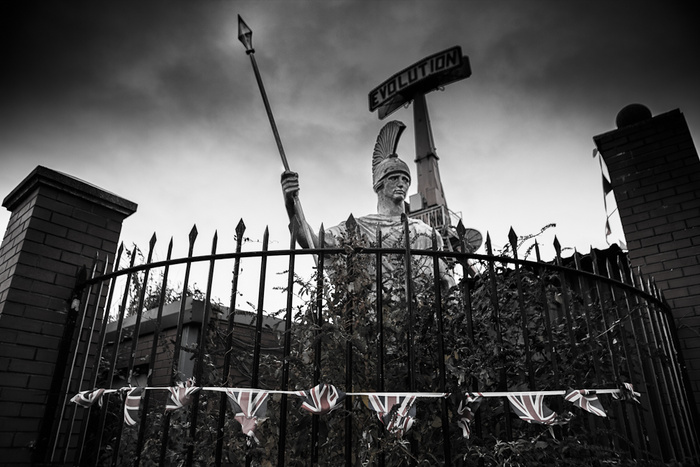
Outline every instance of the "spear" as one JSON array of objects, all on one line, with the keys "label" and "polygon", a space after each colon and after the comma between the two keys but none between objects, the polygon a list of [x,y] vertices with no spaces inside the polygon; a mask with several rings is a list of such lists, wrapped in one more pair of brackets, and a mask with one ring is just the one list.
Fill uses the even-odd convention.
[{"label": "spear", "polygon": [[[251,62],[266,111],[285,171],[290,171],[290,169],[282,144],[262,80],[255,57],[255,51],[252,45],[252,31],[238,14],[238,37],[246,49],[246,54],[250,56]],[[307,222],[306,222],[302,207],[297,193],[295,193],[293,199],[295,212],[299,222],[300,226],[308,244],[309,248],[315,248],[315,243],[313,237]]]}]

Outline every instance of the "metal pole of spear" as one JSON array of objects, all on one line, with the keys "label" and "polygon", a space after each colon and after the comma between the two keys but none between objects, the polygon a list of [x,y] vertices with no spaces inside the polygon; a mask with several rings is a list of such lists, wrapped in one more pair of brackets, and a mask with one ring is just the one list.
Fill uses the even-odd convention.
[{"label": "metal pole of spear", "polygon": [[[285,171],[290,171],[289,165],[283,148],[281,140],[267,96],[257,64],[252,45],[252,31],[238,14],[238,37],[246,49],[246,53],[250,56],[251,62],[267,114]],[[293,197],[295,211],[302,231],[307,242],[309,248],[315,248],[315,243],[306,219],[297,193]],[[314,254],[314,259],[316,262],[316,257]]]}]

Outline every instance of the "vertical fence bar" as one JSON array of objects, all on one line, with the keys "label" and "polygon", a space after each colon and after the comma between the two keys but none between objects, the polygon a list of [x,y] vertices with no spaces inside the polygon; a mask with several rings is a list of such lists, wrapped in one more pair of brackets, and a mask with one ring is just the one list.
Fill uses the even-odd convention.
[{"label": "vertical fence bar", "polygon": [[[76,465],[81,465],[88,432],[88,428],[92,407],[91,405],[85,412],[80,432],[79,440],[75,460]],[[103,332],[99,332],[97,345],[95,350],[96,356],[93,361],[92,374],[87,388],[95,388],[98,371],[99,369],[103,338]],[[105,281],[101,280],[98,287],[98,291],[95,296],[95,300],[93,316],[93,321],[91,329],[94,330],[97,322],[100,306],[100,302],[104,289]],[[106,256],[101,275],[103,276],[106,274],[109,263]],[[100,328],[103,329],[107,321],[106,316],[102,321]],[[85,378],[86,366],[84,363],[83,370],[83,376],[81,376],[81,381]],[[87,304],[90,300],[90,295],[88,295]],[[90,352],[86,352],[86,363],[88,354]]]},{"label": "vertical fence bar", "polygon": [[[603,333],[612,364],[613,376],[617,385],[622,383],[620,372],[621,365],[616,351],[611,332],[613,329],[606,315],[608,311],[605,307],[604,302],[604,295],[602,292],[600,283],[596,282],[594,287],[597,297],[599,310],[603,324]],[[637,456],[636,448],[631,429],[630,424],[625,407],[621,407],[617,405],[619,407],[618,414],[621,414],[620,418],[624,426],[626,438],[625,440],[629,451],[633,457]],[[597,259],[595,255],[591,255],[593,271],[598,275]]]},{"label": "vertical fence bar", "polygon": [[[584,280],[581,274],[577,274],[579,288],[583,301],[583,314],[588,338],[588,346],[590,353],[595,375],[595,382],[598,387],[602,384],[601,375],[602,377],[602,371],[599,364],[599,350],[594,339],[596,335],[600,332],[591,319],[590,312],[593,306],[593,301],[590,288],[588,281]],[[574,265],[577,272],[583,271],[579,253],[574,253]]]},{"label": "vertical fence bar", "polygon": [[[667,367],[671,373],[671,377],[673,381],[672,386],[681,390],[682,395],[678,396],[680,401],[682,401],[685,409],[681,411],[686,421],[686,425],[691,432],[694,432],[694,426],[691,421],[693,412],[688,403],[687,390],[690,386],[687,380],[687,376],[682,369],[683,365],[677,350],[678,346],[678,341],[675,335],[675,326],[673,325],[672,318],[669,318],[670,313],[654,304],[652,314],[657,331],[663,351],[670,362]],[[639,280],[644,291],[649,294],[653,294],[652,286],[642,279],[640,273]],[[697,458],[697,434],[692,437],[696,441],[692,444],[694,447],[695,455]]]},{"label": "vertical fence bar", "polygon": [[412,272],[412,261],[410,247],[410,234],[408,222],[408,218],[405,213],[401,213],[401,219],[404,230],[404,242],[405,252],[404,256],[405,268],[405,296],[408,315],[407,338],[408,366],[409,392],[415,391],[415,358],[413,345],[414,341],[413,330],[414,332],[415,314],[413,295]]},{"label": "vertical fence bar", "polygon": [[[233,335],[236,312],[236,306],[238,291],[238,284],[240,272],[240,264],[241,260],[240,255],[242,248],[243,238],[246,228],[242,219],[240,219],[235,230],[236,249],[236,253],[232,275],[232,285],[230,299],[229,312],[226,337],[224,359],[221,384],[224,386],[230,383],[229,379],[231,366],[231,357],[233,342]],[[219,416],[217,426],[217,441],[215,451],[215,466],[220,467],[222,462],[223,450],[224,430],[226,418],[226,409],[228,396],[222,392],[219,403]]]},{"label": "vertical fence bar", "polygon": [[[670,324],[666,321],[663,311],[656,306],[652,302],[647,309],[649,314],[651,325],[655,340],[659,341],[658,351],[660,355],[664,356],[666,361],[662,363],[662,368],[667,369],[663,373],[666,378],[673,381],[671,384],[675,389],[682,385],[677,373],[678,363],[675,357],[675,350],[672,344],[668,338],[667,328]],[[653,293],[648,285],[640,275],[639,280],[640,286],[644,292],[650,295]],[[682,409],[680,413],[687,414]]]},{"label": "vertical fence bar", "polygon": [[[255,336],[252,369],[251,388],[260,388],[259,377],[260,356],[261,350],[264,300],[265,296],[265,289],[268,252],[269,230],[266,226],[263,236],[263,242],[261,258],[259,285],[256,320]],[[250,450],[246,455],[246,466],[250,466],[252,461]]]},{"label": "vertical fence bar", "polygon": [[[648,397],[643,402],[644,410],[643,414],[645,419],[648,411],[652,417],[651,426],[656,426],[656,419],[660,419],[666,442],[672,442],[668,424],[669,415],[664,407],[662,393],[669,394],[665,379],[665,375],[656,371],[656,359],[652,351],[643,319],[642,314],[644,307],[635,293],[630,293],[623,288],[623,299],[630,315],[629,319],[638,359],[643,373],[643,381]],[[652,433],[648,436],[652,451],[656,455],[662,457],[662,446],[659,442],[659,438]],[[617,267],[618,271],[616,279],[623,283],[628,284],[619,258],[618,256]],[[660,378],[665,387],[663,393],[659,383]],[[612,269],[608,263],[608,272],[612,275]],[[656,408],[660,409],[661,414],[655,414]],[[648,432],[650,433],[649,424],[645,423]],[[660,404],[653,404],[654,400],[659,400]],[[675,415],[672,411],[671,415],[675,420]],[[646,352],[641,351],[646,348]]]},{"label": "vertical fence bar", "polygon": [[[622,350],[622,359],[619,363],[619,369],[622,370],[624,365],[631,383],[636,386],[637,382],[636,374],[631,357],[631,352],[626,335],[625,323],[620,314],[619,307],[614,288],[611,284],[606,282],[607,294],[602,294],[603,283],[599,283],[598,288],[602,307],[603,305],[603,296],[608,296],[611,301],[611,309],[615,320],[608,329],[607,335],[611,336],[616,327]],[[627,408],[632,414],[636,430],[632,433],[637,447],[639,451],[645,459],[648,459],[648,446],[646,442],[647,438],[643,432],[643,426],[637,405],[628,404]],[[601,275],[596,252],[591,248],[590,255],[593,261],[593,270],[596,275]],[[609,270],[606,269],[607,277],[609,277]]]},{"label": "vertical fence bar", "polygon": [[[352,390],[353,382],[353,347],[352,343],[354,311],[356,300],[356,291],[353,289],[352,291],[348,290],[349,300],[349,305],[347,308],[347,315],[342,318],[345,320],[345,331],[348,337],[346,343],[345,382],[345,387],[348,392]],[[352,467],[352,410],[353,402],[351,396],[346,396],[344,403],[347,414],[344,421],[344,433],[345,443],[344,454],[346,467]],[[352,245],[356,244],[359,238],[357,223],[352,213],[346,221],[346,227],[349,239]],[[354,253],[350,252],[346,258],[346,266],[349,273],[354,276],[356,259]]]},{"label": "vertical fence bar", "polygon": [[[298,227],[296,222],[292,222],[289,251],[289,256],[287,276],[285,322],[283,360],[282,365],[282,376],[281,387],[283,391],[287,391],[289,386],[289,360],[291,352],[292,330],[292,317],[294,281],[295,275],[295,261],[296,257],[295,250],[298,231]],[[278,447],[278,467],[284,467],[285,460],[287,425],[288,399],[288,394],[282,394],[280,404],[280,421]]]},{"label": "vertical fence bar", "polygon": [[[110,363],[110,370],[108,380],[111,387],[113,381],[118,359],[120,344],[123,337],[122,333],[123,329],[123,323],[125,316],[131,281],[133,274],[131,271],[127,276],[121,303],[118,320],[115,340],[113,348],[113,354]],[[116,465],[120,451],[122,433],[125,425],[121,423],[114,443],[114,447],[112,459],[112,465]],[[134,268],[137,248],[135,245],[131,254],[131,260],[129,268]],[[121,404],[123,411],[125,398]],[[107,407],[107,403],[105,403],[105,411]],[[107,402],[110,401],[108,397]]]},{"label": "vertical fence bar", "polygon": [[[468,270],[470,266],[468,259],[464,259],[462,265],[464,270],[462,283],[464,284],[462,291],[463,300],[466,308],[467,330],[467,335],[473,344],[474,339],[473,316],[471,302],[471,294],[469,288],[469,275]],[[466,229],[463,224],[461,218],[457,225],[457,229],[459,240],[460,253],[467,253],[465,234],[466,236]]]},{"label": "vertical fence bar", "polygon": [[[572,359],[576,359],[578,355],[577,342],[573,329],[573,322],[570,307],[570,290],[564,273],[560,269],[559,273],[559,277],[562,290],[562,296],[565,319],[570,341],[570,345],[572,350]],[[556,235],[553,243],[556,254],[555,261],[558,266],[562,266],[563,263],[561,255],[561,246]]]},{"label": "vertical fence bar", "polygon": [[[467,327],[466,331],[471,345],[475,345],[475,338],[473,322],[473,311],[471,295],[471,286],[470,284],[472,280],[469,273],[465,271],[461,284],[460,291],[467,321]],[[459,247],[461,253],[467,253],[466,240],[466,229],[460,219],[457,226],[457,230],[459,238]],[[482,436],[481,414],[478,410],[475,415],[474,423],[475,427],[475,432],[478,437]],[[479,384],[477,379],[474,375],[470,375],[469,390],[479,392]],[[463,270],[467,271],[471,266],[468,259],[464,259],[462,264]]]},{"label": "vertical fence bar", "polygon": [[[377,251],[375,258],[376,265],[375,272],[376,307],[377,311],[377,333],[378,337],[377,348],[377,387],[379,392],[383,392],[385,388],[384,361],[384,328],[383,305],[383,259],[381,251],[382,247],[382,235],[381,228],[377,224],[375,240]],[[380,447],[378,462],[378,467],[384,467],[385,463],[385,458],[383,450],[381,448],[382,444],[383,426],[381,421],[377,419],[378,433],[378,444]]]},{"label": "vertical fence bar", "polygon": [[[321,352],[323,317],[323,294],[324,288],[323,279],[324,257],[322,250],[325,246],[325,230],[323,224],[321,225],[318,237],[321,251],[317,265],[316,290],[316,297],[315,338],[313,387],[317,386],[320,382],[322,361]],[[319,445],[318,439],[319,435],[319,415],[315,414],[312,417],[311,454],[311,465],[318,465]]]},{"label": "vertical fence bar", "polygon": [[[194,247],[198,232],[194,224],[189,234],[189,239],[188,254],[183,282],[176,334],[174,345],[173,359],[171,364],[170,381],[170,386],[174,386],[179,376],[179,363],[181,350],[185,309],[192,263],[192,259]],[[166,412],[163,417],[161,449],[159,463],[159,467],[164,467],[166,460],[170,426],[171,412]]]},{"label": "vertical fence bar", "polygon": [[[486,243],[487,255],[490,257],[488,261],[488,266],[490,286],[490,299],[493,311],[493,320],[496,336],[496,353],[501,363],[501,367],[499,370],[499,391],[507,391],[507,378],[505,361],[505,357],[503,353],[503,340],[500,325],[500,309],[498,299],[498,294],[495,269],[495,258],[493,258],[493,254],[491,241],[489,232],[487,234]],[[501,398],[507,442],[512,440],[512,428],[508,403],[505,399]]]},{"label": "vertical fence bar", "polygon": [[[148,266],[144,271],[144,275],[138,299],[136,313],[136,320],[134,325],[130,352],[127,366],[128,370],[128,376],[127,381],[131,384],[133,380],[134,372],[135,357],[138,344],[143,311],[150,270]],[[155,233],[154,233],[149,243],[149,252],[145,263],[149,266],[152,260],[153,250],[157,239]]]},{"label": "vertical fence bar", "polygon": [[[80,326],[79,327],[72,361],[66,388],[66,392],[61,409],[58,426],[56,430],[56,438],[54,446],[58,441],[60,434],[64,411],[71,393],[70,386],[72,382],[72,377],[77,358],[80,348],[81,338],[83,331],[89,308],[89,304],[93,286],[91,285],[84,294],[85,298]],[[89,358],[90,346],[92,342],[96,313],[94,313],[92,322],[88,330],[85,343],[83,355],[83,361],[80,376],[78,380],[78,390],[79,392],[84,379]],[[64,452],[63,463],[67,462],[70,446],[71,435],[73,431],[77,412],[77,407],[73,407],[70,423],[66,435],[66,442]],[[95,278],[99,256],[96,256],[94,261],[92,270],[89,279]]]},{"label": "vertical fence bar", "polygon": [[383,301],[383,260],[381,251],[382,247],[382,235],[380,227],[377,226],[375,243],[377,247],[377,252],[375,258],[376,263],[375,274],[376,305],[377,313],[377,333],[378,337],[377,348],[377,356],[378,360],[377,367],[377,383],[378,391],[383,392],[385,386],[384,363],[384,332]]},{"label": "vertical fence bar", "polygon": [[[540,293],[542,306],[543,320],[545,324],[545,331],[547,336],[546,345],[547,352],[549,355],[555,380],[554,382],[556,387],[560,387],[561,383],[561,377],[558,364],[558,356],[555,352],[553,333],[551,320],[549,312],[549,302],[548,304],[544,272],[545,274],[545,267],[538,267],[537,274],[540,279]],[[542,262],[539,246],[537,242],[535,242],[535,251],[537,262],[538,264]]]},{"label": "vertical fence bar", "polygon": [[525,306],[523,294],[522,280],[520,266],[517,261],[518,259],[518,246],[517,242],[518,238],[512,227],[511,228],[508,235],[513,251],[513,256],[516,261],[514,263],[518,301],[521,317],[521,330],[523,338],[526,366],[528,373],[528,384],[530,390],[536,390],[536,385],[530,347],[527,310]]},{"label": "vertical fence bar", "polygon": [[[218,232],[215,231],[212,241],[211,253],[212,258],[209,262],[209,268],[205,296],[204,310],[200,330],[197,341],[197,352],[194,369],[194,378],[195,382],[203,383],[203,372],[207,343],[207,333],[210,319],[211,309],[211,294],[215,263],[214,255],[216,255],[218,239]],[[199,408],[200,391],[193,393],[190,415],[190,434],[191,442],[187,449],[186,465],[191,466],[193,462],[194,452],[194,447],[197,437],[197,427]]]},{"label": "vertical fence bar", "polygon": [[[653,436],[649,427],[661,425],[662,431],[672,446],[676,442],[670,436],[668,421],[664,404],[650,404],[650,397],[655,396],[658,401],[660,396],[657,384],[651,385],[652,380],[656,381],[650,373],[649,361],[643,357],[640,345],[641,339],[634,324],[634,315],[640,315],[639,311],[631,306],[627,294],[623,291],[621,298],[616,291],[616,287],[611,285],[609,289],[617,319],[620,327],[623,344],[628,361],[627,365],[630,373],[630,377],[636,385],[637,380],[632,378],[632,374],[637,375],[645,392],[650,396],[641,402],[642,406],[640,411],[636,405],[634,410],[638,424],[641,418],[645,423],[638,425],[644,452],[645,459],[649,458],[647,451],[657,455],[661,453],[658,436]],[[620,281],[622,271],[618,270],[617,277],[610,259],[606,258],[605,265],[607,277]],[[617,305],[619,302],[627,313],[622,316]],[[633,364],[633,358],[636,353],[637,365]],[[631,332],[631,342],[626,335]],[[674,459],[678,457],[677,450]],[[634,371],[635,366],[639,369]]]},{"label": "vertical fence bar", "polygon": [[269,237],[269,230],[266,228],[263,235],[263,248],[261,260],[259,286],[256,321],[253,361],[251,384],[252,388],[259,388],[259,367],[261,348],[262,336],[263,314],[265,291],[267,260],[267,256]]},{"label": "vertical fence bar", "polygon": [[[94,386],[96,385],[102,360],[107,332],[106,331],[109,320],[109,315],[115,290],[116,290],[117,278],[113,277],[110,283],[108,297],[104,309],[102,320],[102,325],[100,339],[98,346],[97,362],[92,381]],[[97,444],[95,454],[95,460],[95,464],[101,450],[105,424],[109,405],[109,398],[105,398],[103,406],[101,409],[99,423],[97,431]],[[124,248],[122,243],[119,248],[113,264],[112,272],[116,272],[118,268]],[[104,383],[111,388],[111,378]]]},{"label": "vertical fence bar", "polygon": [[[583,278],[582,274],[577,274],[578,281],[578,285],[583,302],[583,315],[586,326],[588,351],[594,370],[594,380],[596,387],[600,387],[603,383],[603,374],[600,364],[601,357],[599,347],[597,343],[597,337],[600,331],[591,318],[591,311],[593,307],[593,301],[591,289],[589,282]],[[599,427],[604,426],[609,432],[611,429],[611,423],[608,417],[602,420],[598,417],[589,413],[587,417],[591,433],[597,433]],[[610,446],[619,447],[619,439],[603,435],[596,438],[603,443],[610,443]],[[580,256],[577,251],[574,255],[574,265],[577,272],[583,272]],[[576,383],[581,384],[580,377],[576,374]],[[581,358],[586,352],[585,348],[582,348],[582,354]]]},{"label": "vertical fence bar", "polygon": [[[73,380],[73,374],[76,364],[78,354],[80,350],[80,344],[82,337],[85,319],[85,314],[87,311],[87,299],[82,314],[80,324],[77,329],[77,337],[70,365],[68,367],[68,376],[66,384],[66,391],[60,405],[58,420],[51,455],[52,463],[61,435],[61,430],[68,405],[69,395],[72,392],[71,387]],[[70,308],[67,312],[67,324],[65,325],[61,348],[58,353],[65,355],[65,360],[59,358],[58,361],[67,361],[74,332],[67,331],[69,326],[73,327],[73,331],[75,331],[75,325],[78,315],[80,315],[80,302],[75,307],[75,300],[71,300]],[[72,406],[72,420],[68,430],[65,435],[64,450],[64,463],[70,446],[70,438],[76,411]],[[78,283],[86,279],[85,275],[87,274],[85,266],[79,268],[78,277]],[[95,260],[91,274],[94,278],[95,269],[97,265]],[[82,380],[78,380],[78,389],[79,391]],[[65,372],[65,363],[62,367],[62,372]],[[57,410],[54,404],[53,411]],[[79,296],[85,294],[83,291]]]},{"label": "vertical fence bar", "polygon": [[[169,263],[172,257],[173,239],[171,238],[168,247],[165,265],[161,282],[157,313],[149,357],[149,369],[147,379],[147,386],[152,386],[155,369],[156,357],[158,353],[159,342],[162,323],[162,316],[166,298],[170,265]],[[148,417],[144,415],[141,419],[136,448],[136,455],[134,467],[139,467],[144,444],[144,439],[147,428]],[[148,414],[150,407],[151,391],[145,391],[142,402],[143,406],[143,413]]]},{"label": "vertical fence bar", "polygon": [[[130,387],[133,383],[135,359],[136,352],[140,336],[140,328],[141,324],[146,291],[147,292],[150,267],[146,267],[141,285],[141,289],[137,298],[136,317],[132,332],[130,350],[127,362],[127,381]],[[146,265],[150,265],[152,260],[153,252],[157,239],[154,232],[149,242],[149,249],[146,261]],[[135,451],[135,463],[137,466],[140,461],[140,453]],[[137,439],[144,435],[140,433],[141,427],[141,423],[137,428]],[[146,418],[147,413],[144,410],[142,419]],[[136,254],[136,247],[134,250],[134,257]]]},{"label": "vertical fence bar", "polygon": [[[437,325],[437,332],[439,384],[439,391],[445,393],[446,391],[446,374],[444,336],[444,324],[441,289],[441,277],[439,264],[440,260],[437,255],[433,257],[433,271],[435,302],[435,306]],[[450,427],[447,402],[447,399],[443,397],[440,401],[441,405],[441,419],[443,438],[444,466],[452,466],[450,435]],[[433,228],[431,238],[433,251],[438,251],[437,233]]]}]

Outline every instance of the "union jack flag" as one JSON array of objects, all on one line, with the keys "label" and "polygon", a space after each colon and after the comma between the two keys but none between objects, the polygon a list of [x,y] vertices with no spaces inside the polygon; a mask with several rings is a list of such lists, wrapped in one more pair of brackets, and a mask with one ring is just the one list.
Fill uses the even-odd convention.
[{"label": "union jack flag", "polygon": [[400,437],[412,427],[416,414],[416,409],[414,405],[417,396],[392,396],[371,395],[362,397],[367,407],[375,411],[379,419],[385,426],[388,431]]},{"label": "union jack flag", "polygon": [[127,426],[134,426],[140,421],[139,412],[142,397],[145,392],[143,387],[128,388],[124,405],[124,421]]},{"label": "union jack flag", "polygon": [[88,407],[92,406],[96,402],[98,402],[99,406],[102,407],[102,397],[104,393],[104,389],[101,388],[90,391],[82,391],[75,395],[70,401],[79,405],[83,407]]},{"label": "union jack flag", "polygon": [[226,389],[226,393],[229,399],[231,407],[235,414],[235,418],[241,425],[243,433],[258,442],[254,434],[256,426],[265,420],[268,398],[269,394],[264,391],[254,389],[244,390]]},{"label": "union jack flag", "polygon": [[634,391],[633,385],[630,383],[623,383],[619,388],[619,393],[612,393],[613,398],[620,400],[632,400],[638,403],[639,402]]},{"label": "union jack flag", "polygon": [[201,389],[201,388],[194,386],[194,379],[190,379],[183,383],[178,381],[177,386],[169,388],[170,396],[165,408],[166,412],[178,409],[188,405],[192,402],[193,395]]},{"label": "union jack flag", "polygon": [[566,400],[587,411],[598,416],[605,417],[607,416],[606,412],[596,394],[595,391],[568,389],[565,395]]},{"label": "union jack flag", "polygon": [[334,385],[320,384],[313,388],[305,391],[298,391],[297,394],[303,398],[302,409],[306,410],[314,414],[326,414],[338,408],[347,395],[343,392],[339,391]]},{"label": "union jack flag", "polygon": [[521,419],[530,423],[538,423],[548,425],[552,425],[557,424],[557,414],[543,404],[544,396],[540,394],[531,395],[525,394],[507,395],[507,397],[513,410]]},{"label": "union jack flag", "polygon": [[460,417],[457,422],[459,427],[462,428],[464,438],[469,439],[471,433],[470,424],[474,419],[476,410],[477,410],[483,400],[482,396],[468,394],[460,401],[457,412]]}]

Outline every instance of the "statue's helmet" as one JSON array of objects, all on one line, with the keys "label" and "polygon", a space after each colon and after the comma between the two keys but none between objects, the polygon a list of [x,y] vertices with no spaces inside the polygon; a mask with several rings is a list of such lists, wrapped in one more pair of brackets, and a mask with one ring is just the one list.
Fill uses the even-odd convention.
[{"label": "statue's helmet", "polygon": [[389,121],[380,131],[374,149],[372,163],[373,187],[376,192],[386,177],[391,174],[399,172],[405,174],[411,181],[411,175],[408,165],[397,156],[396,150],[400,136],[406,127],[401,121]]}]

